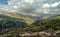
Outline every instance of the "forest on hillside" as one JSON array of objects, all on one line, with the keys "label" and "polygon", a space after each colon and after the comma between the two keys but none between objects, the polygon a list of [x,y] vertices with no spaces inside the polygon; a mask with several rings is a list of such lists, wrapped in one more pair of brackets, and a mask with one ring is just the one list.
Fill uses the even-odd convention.
[{"label": "forest on hillside", "polygon": [[[47,33],[51,33],[51,35],[50,35],[51,37],[54,35],[54,32],[56,35],[58,34],[58,36],[57,37],[60,37],[60,32],[56,33],[57,31],[60,31],[60,19],[42,19],[42,20],[37,20],[30,25],[29,25],[26,22],[22,22],[22,21],[16,21],[16,20],[6,20],[4,19],[3,21],[2,19],[0,20],[0,35],[5,35],[6,34],[6,37],[12,37],[15,36],[15,35],[17,36],[20,36],[19,34],[23,35],[22,34],[29,33],[32,34],[35,33],[35,35],[37,34],[37,37],[38,37],[38,34],[40,36],[39,32],[42,32],[42,31]],[[11,35],[8,35],[8,34],[11,34]],[[14,33],[16,33],[14,34]],[[17,34],[17,35],[16,35]],[[47,36],[48,36],[48,35]]]}]

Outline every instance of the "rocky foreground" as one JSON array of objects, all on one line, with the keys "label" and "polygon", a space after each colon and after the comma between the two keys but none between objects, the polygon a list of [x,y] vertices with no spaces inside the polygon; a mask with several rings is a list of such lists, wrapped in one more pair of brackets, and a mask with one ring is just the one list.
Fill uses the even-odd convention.
[{"label": "rocky foreground", "polygon": [[48,33],[43,31],[42,32],[38,32],[37,34],[37,32],[30,34],[31,33],[20,34],[20,36],[18,37],[60,37],[60,31],[57,31],[53,33],[49,33],[48,31]]},{"label": "rocky foreground", "polygon": [[56,31],[51,33],[50,32],[46,32],[42,31],[43,32],[38,32],[30,33],[26,33],[22,34],[16,33],[13,34],[15,36],[11,36],[12,34],[9,34],[1,36],[0,37],[60,37],[60,31]]}]

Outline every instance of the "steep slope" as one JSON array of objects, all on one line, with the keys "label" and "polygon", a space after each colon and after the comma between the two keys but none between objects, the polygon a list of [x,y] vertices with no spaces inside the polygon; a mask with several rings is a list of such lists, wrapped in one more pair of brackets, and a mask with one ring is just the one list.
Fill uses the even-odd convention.
[{"label": "steep slope", "polygon": [[18,19],[25,22],[29,25],[33,23],[34,21],[34,19],[32,18],[27,17],[26,15],[19,14],[15,13],[17,14],[9,13],[4,13],[3,15],[7,16]]},{"label": "steep slope", "polygon": [[[24,28],[28,26],[28,24],[26,22],[24,22],[25,21],[17,18],[9,17],[9,16],[2,15],[0,14],[0,34],[2,34],[2,33],[4,34],[4,33],[9,33],[9,32],[15,31],[17,27],[19,29],[19,28],[21,29]],[[2,32],[2,30],[4,31]],[[5,32],[3,33],[3,32]]]}]

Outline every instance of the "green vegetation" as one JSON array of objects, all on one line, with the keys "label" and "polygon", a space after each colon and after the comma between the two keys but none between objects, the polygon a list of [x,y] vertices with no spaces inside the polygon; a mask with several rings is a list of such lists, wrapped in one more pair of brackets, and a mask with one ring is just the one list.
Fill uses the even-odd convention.
[{"label": "green vegetation", "polygon": [[[59,30],[60,30],[60,19],[52,19],[48,21],[43,21],[45,22],[41,21],[38,20],[38,22],[36,21],[31,25],[29,25],[26,27],[22,29],[17,29],[22,31],[19,31],[24,33],[25,32],[31,33],[32,31],[32,33],[35,32],[40,32],[43,31],[50,32],[54,31],[52,32]],[[37,23],[36,24],[36,22],[37,22]]]},{"label": "green vegetation", "polygon": [[29,18],[28,16],[20,14],[15,14],[11,13],[13,14],[9,13],[4,13],[3,15],[9,18],[10,19],[21,21],[23,21],[27,23],[29,25],[33,23],[34,21],[34,19],[33,18]]},{"label": "green vegetation", "polygon": [[[13,33],[25,34],[24,33],[34,33],[34,32],[41,32],[41,31],[50,32],[53,33],[58,30],[60,31],[60,16],[49,18],[48,19],[37,20],[35,22],[31,24],[31,21],[34,21],[33,19],[27,18],[27,17],[22,19],[24,19],[24,21],[21,20],[21,19],[15,19],[16,18],[6,17],[5,15],[4,17],[6,17],[6,18],[0,17],[0,34],[13,34],[9,36],[7,35],[6,37],[14,37]],[[31,20],[30,22],[27,22],[27,21]],[[2,32],[2,30],[5,32]],[[30,26],[29,24],[31,24]],[[26,20],[28,20],[26,21]],[[28,23],[30,23],[28,24]],[[2,29],[2,28],[4,28]],[[24,21],[25,21],[25,22]]]}]

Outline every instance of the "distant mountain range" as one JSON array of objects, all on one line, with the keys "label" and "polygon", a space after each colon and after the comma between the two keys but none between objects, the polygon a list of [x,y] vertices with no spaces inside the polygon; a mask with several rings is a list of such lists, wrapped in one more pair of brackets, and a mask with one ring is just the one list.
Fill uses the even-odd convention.
[{"label": "distant mountain range", "polygon": [[25,15],[17,13],[5,13],[1,15],[0,16],[1,16],[7,19],[11,19],[21,21],[23,21],[29,24],[32,24],[35,20],[39,20],[48,18],[58,16],[60,16],[60,14],[39,14],[36,16],[29,15]]}]

